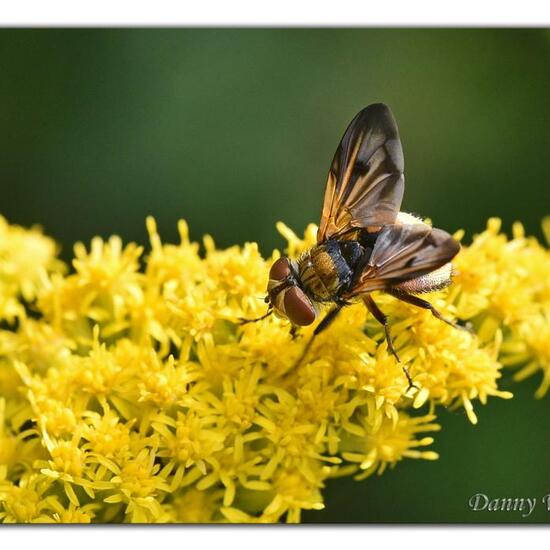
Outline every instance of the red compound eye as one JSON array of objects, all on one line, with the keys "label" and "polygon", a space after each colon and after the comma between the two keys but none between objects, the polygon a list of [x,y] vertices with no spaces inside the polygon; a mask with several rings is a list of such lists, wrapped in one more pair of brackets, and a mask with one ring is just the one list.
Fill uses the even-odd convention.
[{"label": "red compound eye", "polygon": [[282,281],[287,278],[290,274],[290,268],[288,259],[285,257],[281,257],[275,261],[270,270],[269,275],[270,279],[278,281]]},{"label": "red compound eye", "polygon": [[300,326],[306,326],[312,324],[316,318],[316,312],[307,296],[297,287],[291,287],[285,292],[284,301],[284,306],[285,312],[289,320],[294,324]]}]

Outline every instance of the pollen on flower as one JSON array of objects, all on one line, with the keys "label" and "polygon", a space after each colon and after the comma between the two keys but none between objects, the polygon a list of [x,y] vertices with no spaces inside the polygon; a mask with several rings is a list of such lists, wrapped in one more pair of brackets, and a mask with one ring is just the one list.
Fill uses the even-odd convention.
[{"label": "pollen on flower", "polygon": [[[499,384],[506,369],[514,369],[515,380],[540,375],[539,398],[550,389],[550,251],[515,223],[511,239],[501,232],[501,221],[495,218],[457,255],[453,285],[427,297],[441,312],[464,328],[452,328],[429,313],[382,294],[375,298],[389,318],[401,364],[388,351],[383,328],[358,305],[349,306],[303,353],[315,327],[305,327],[293,338],[287,321],[271,316],[260,322],[241,325],[238,319],[259,317],[266,312],[265,295],[269,269],[279,250],[264,258],[255,242],[220,250],[209,235],[199,244],[190,240],[187,223],[178,222],[179,244],[162,243],[155,220],[148,217],[149,250],[116,237],[76,245],[71,270],[57,258],[57,245],[38,230],[12,226],[0,216],[0,448],[0,522],[144,522],[300,522],[302,510],[321,510],[325,480],[352,475],[358,480],[387,471],[407,459],[437,460],[431,446],[440,427],[437,418],[439,407],[462,408],[472,423],[478,422],[478,406],[493,398],[512,397]],[[280,222],[276,227],[288,243],[284,254],[294,258],[315,244],[317,227],[310,223],[302,238]],[[417,387],[410,389],[402,368],[406,365]],[[544,221],[544,231],[550,236],[550,218]]]},{"label": "pollen on flower", "polygon": [[114,413],[107,404],[101,414],[95,411],[87,411],[83,414],[82,431],[82,437],[86,442],[81,448],[86,451],[90,451],[93,455],[104,457],[108,459],[127,456],[130,452],[131,430],[131,424],[124,423],[116,413]]},{"label": "pollen on flower", "polygon": [[433,422],[436,418],[434,414],[418,417],[411,417],[407,414],[402,412],[396,419],[384,418],[381,424],[374,430],[364,421],[364,434],[358,431],[349,431],[342,443],[343,457],[348,461],[358,463],[359,467],[356,479],[363,479],[374,472],[383,473],[387,467],[394,467],[397,462],[405,458],[419,458],[429,460],[435,460],[439,456],[433,451],[428,451],[421,449],[433,443],[433,437],[423,437],[418,440],[417,435],[422,432],[432,432],[440,430],[440,426]]}]

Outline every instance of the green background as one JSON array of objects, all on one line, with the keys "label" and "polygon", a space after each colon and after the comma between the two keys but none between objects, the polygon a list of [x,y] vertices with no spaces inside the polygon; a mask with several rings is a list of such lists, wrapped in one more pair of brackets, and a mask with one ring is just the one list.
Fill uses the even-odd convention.
[{"label": "green background", "polygon": [[[483,228],[488,216],[502,216],[507,229],[516,218],[524,222],[529,232],[540,236],[540,219],[550,211],[550,34],[549,30],[453,29],[102,29],[0,29],[0,211],[10,222],[24,225],[39,224],[62,245],[62,257],[70,259],[72,242],[117,233],[127,240],[146,242],[145,215],[156,216],[164,240],[176,240],[176,219],[187,218],[193,239],[210,232],[221,247],[247,240],[258,241],[265,253],[284,244],[273,225],[281,219],[301,233],[307,222],[318,221],[326,172],[341,135],[355,113],[369,103],[382,101],[391,106],[399,125],[405,154],[407,186],[403,209],[431,217],[435,224],[452,232],[463,226],[470,234]],[[443,429],[433,447],[442,455],[438,462],[406,460],[389,472],[360,483],[347,479],[327,483],[325,511],[304,513],[305,522],[471,522],[486,521],[549,522],[550,516],[539,499],[550,492],[550,396],[540,402],[532,398],[538,379],[517,385],[507,377],[500,385],[516,393],[514,401],[490,400],[488,407],[476,406],[480,425],[473,427],[462,412],[439,412]],[[470,512],[467,505],[470,495],[480,492],[492,497],[538,497],[536,512],[524,520],[519,513]]]}]

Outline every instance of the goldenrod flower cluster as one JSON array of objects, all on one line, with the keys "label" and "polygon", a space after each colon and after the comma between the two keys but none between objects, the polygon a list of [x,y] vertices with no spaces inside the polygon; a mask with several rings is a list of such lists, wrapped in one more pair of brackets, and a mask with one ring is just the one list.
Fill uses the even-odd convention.
[{"label": "goldenrod flower cluster", "polygon": [[[208,236],[202,246],[189,240],[187,224],[179,222],[180,244],[162,244],[153,219],[147,220],[151,248],[146,252],[135,244],[124,245],[118,237],[92,240],[90,248],[76,244],[72,270],[57,259],[56,243],[36,229],[25,230],[0,219],[0,521],[11,522],[299,522],[301,510],[324,508],[322,492],[326,478],[351,474],[361,479],[395,465],[404,458],[437,459],[432,445],[438,407],[463,407],[470,421],[477,422],[473,406],[491,396],[510,398],[498,385],[503,365],[518,365],[517,378],[542,370],[541,396],[550,385],[550,253],[516,225],[513,240],[505,238],[496,219],[458,255],[454,285],[428,297],[443,314],[468,326],[468,330],[453,329],[430,314],[381,294],[375,298],[390,320],[395,346],[418,388],[409,388],[401,366],[388,351],[382,328],[358,305],[346,308],[334,324],[317,338],[300,364],[296,364],[311,336],[312,326],[291,337],[288,323],[274,317],[241,326],[237,320],[263,315],[268,270],[277,253],[264,260],[254,242],[220,251]],[[279,229],[288,241],[288,253],[294,256],[314,243],[316,228],[309,225],[302,240],[280,223]]]}]

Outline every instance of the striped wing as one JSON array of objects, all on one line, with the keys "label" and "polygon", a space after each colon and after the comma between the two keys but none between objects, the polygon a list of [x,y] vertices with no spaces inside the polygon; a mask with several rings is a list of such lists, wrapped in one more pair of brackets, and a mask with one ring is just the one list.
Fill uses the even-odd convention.
[{"label": "striped wing", "polygon": [[373,104],[360,111],[349,125],[336,151],[328,176],[320,224],[316,240],[319,244],[330,238],[335,238],[356,228],[380,227],[385,224],[393,224],[400,209],[404,188],[404,164],[402,148],[395,120],[389,108],[383,104]]},{"label": "striped wing", "polygon": [[391,224],[383,227],[377,239],[368,262],[354,286],[344,299],[375,290],[381,290],[389,288],[401,282],[427,274],[441,267],[450,261],[460,251],[460,245],[453,237],[443,230],[430,227],[424,224],[411,224],[395,225]]}]

